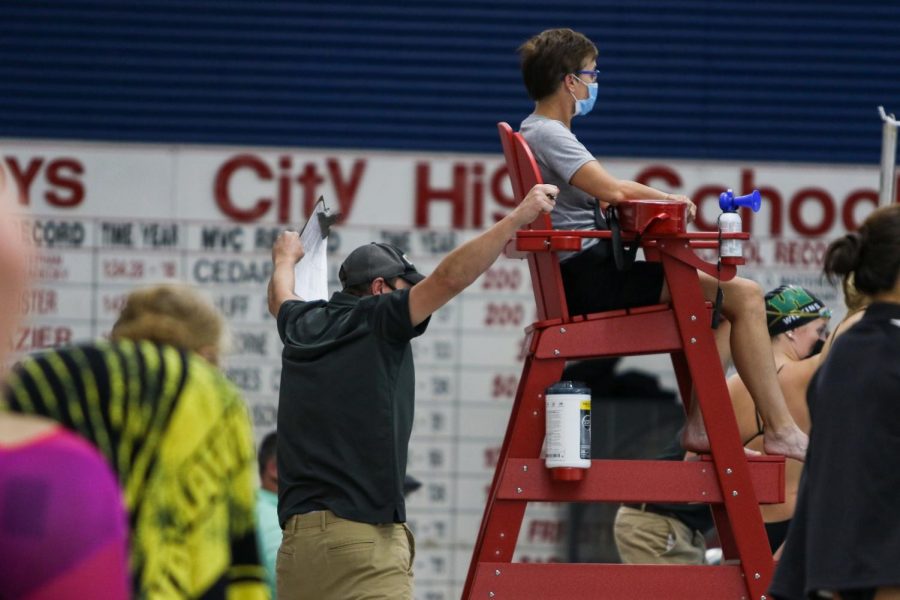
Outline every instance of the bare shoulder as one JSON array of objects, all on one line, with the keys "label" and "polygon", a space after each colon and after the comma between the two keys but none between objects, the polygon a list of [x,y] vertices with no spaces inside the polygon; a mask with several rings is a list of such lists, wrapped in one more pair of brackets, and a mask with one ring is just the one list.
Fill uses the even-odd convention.
[{"label": "bare shoulder", "polygon": [[836,339],[850,329],[862,319],[865,313],[865,307],[845,317],[835,328],[829,337],[819,357],[819,364],[823,363],[830,351]]},{"label": "bare shoulder", "polygon": [[783,385],[788,384],[800,385],[805,388],[818,368],[820,363],[818,354],[805,359],[796,361],[790,361],[785,364],[779,374]]}]

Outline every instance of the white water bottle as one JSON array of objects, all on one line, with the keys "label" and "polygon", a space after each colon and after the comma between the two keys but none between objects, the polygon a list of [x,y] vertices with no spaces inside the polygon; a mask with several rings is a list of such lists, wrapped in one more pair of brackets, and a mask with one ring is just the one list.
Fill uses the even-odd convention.
[{"label": "white water bottle", "polygon": [[546,446],[545,463],[547,468],[551,469],[551,477],[560,480],[581,480],[585,469],[589,468],[591,464],[591,397],[590,390],[584,383],[569,381],[561,381],[549,387],[546,391]]}]

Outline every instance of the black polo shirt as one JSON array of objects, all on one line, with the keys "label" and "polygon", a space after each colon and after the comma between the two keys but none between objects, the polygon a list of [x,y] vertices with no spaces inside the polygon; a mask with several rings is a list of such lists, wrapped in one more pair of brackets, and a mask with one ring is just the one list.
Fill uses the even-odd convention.
[{"label": "black polo shirt", "polygon": [[406,521],[403,485],[407,462],[407,451],[413,423],[415,379],[410,340],[426,331],[428,320],[413,328],[409,313],[409,290],[399,290],[391,293],[360,298],[337,291],[329,301],[287,301],[281,305],[276,323],[284,345],[278,416],[279,520],[283,524],[293,515],[327,508],[342,518],[375,524]]}]

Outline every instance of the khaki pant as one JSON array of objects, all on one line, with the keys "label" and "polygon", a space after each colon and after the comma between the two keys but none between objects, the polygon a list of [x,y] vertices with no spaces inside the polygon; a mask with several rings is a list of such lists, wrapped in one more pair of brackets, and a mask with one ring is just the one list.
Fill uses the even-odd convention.
[{"label": "khaki pant", "polygon": [[680,519],[643,510],[622,506],[617,511],[614,527],[615,540],[622,562],[629,564],[705,564],[706,541],[699,532],[689,529]]},{"label": "khaki pant", "polygon": [[282,542],[276,559],[277,596],[279,600],[413,600],[413,576],[414,542],[412,534],[405,524],[394,523],[375,525],[342,519],[329,511],[317,511],[291,517],[285,525]]}]

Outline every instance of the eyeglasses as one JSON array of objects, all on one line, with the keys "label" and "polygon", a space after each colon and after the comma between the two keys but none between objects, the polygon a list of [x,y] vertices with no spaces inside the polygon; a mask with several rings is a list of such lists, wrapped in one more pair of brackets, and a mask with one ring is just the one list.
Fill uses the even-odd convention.
[{"label": "eyeglasses", "polygon": [[[600,71],[598,70],[578,70],[571,74],[578,76],[579,75],[588,75],[592,77],[591,83],[595,82],[599,75]],[[565,80],[565,75],[561,76],[561,80]]]}]

